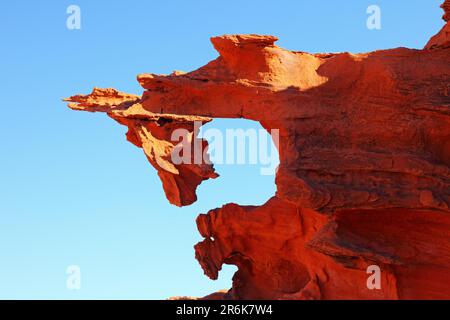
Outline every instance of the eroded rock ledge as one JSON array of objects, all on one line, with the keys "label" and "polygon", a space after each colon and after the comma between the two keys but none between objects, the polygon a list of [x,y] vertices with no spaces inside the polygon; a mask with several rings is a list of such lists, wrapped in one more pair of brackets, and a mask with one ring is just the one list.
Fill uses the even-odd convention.
[{"label": "eroded rock ledge", "polygon": [[[221,56],[199,69],[189,73],[175,72],[169,76],[141,74],[137,79],[145,90],[141,97],[109,89],[95,89],[90,95],[78,95],[66,99],[72,109],[105,113],[128,128],[127,139],[144,150],[149,161],[158,170],[168,201],[179,206],[190,204],[196,200],[195,189],[203,180],[218,177],[211,164],[173,164],[170,155],[175,146],[169,137],[175,128],[186,128],[190,134],[193,145],[199,145],[194,121],[205,123],[216,117],[253,119],[260,122],[265,129],[280,129],[280,165],[276,176],[277,194],[265,204],[258,207],[230,204],[197,217],[198,228],[205,240],[195,246],[196,256],[207,276],[215,280],[224,263],[238,265],[231,290],[222,297],[234,299],[379,299],[450,298],[450,208],[450,69],[449,16],[450,0],[444,2],[446,26],[421,50],[402,48],[360,54],[312,54],[285,50],[275,45],[277,37],[253,35],[228,35],[210,39]],[[368,290],[366,267],[375,264],[382,269],[382,290]]]}]

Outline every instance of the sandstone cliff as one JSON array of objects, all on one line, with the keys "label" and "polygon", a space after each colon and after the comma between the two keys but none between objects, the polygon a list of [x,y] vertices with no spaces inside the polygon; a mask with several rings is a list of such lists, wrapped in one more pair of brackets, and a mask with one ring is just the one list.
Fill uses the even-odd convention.
[{"label": "sandstone cliff", "polygon": [[[204,240],[195,247],[196,257],[207,276],[215,280],[224,263],[237,265],[238,270],[233,279],[233,286],[224,297],[235,299],[379,299],[450,298],[450,139],[450,0],[444,2],[446,26],[421,50],[402,48],[360,54],[313,54],[285,50],[275,45],[277,37],[254,35],[227,35],[210,39],[220,56],[200,69],[187,73],[176,72],[167,76],[143,73],[137,79],[145,90],[142,96],[129,95],[112,89],[95,89],[90,95],[78,95],[66,99],[72,109],[105,113],[128,128],[127,139],[142,149],[150,162],[157,169],[169,202],[181,206],[196,201],[195,189],[203,180],[217,177],[212,164],[174,164],[170,156],[176,146],[169,137],[175,128],[186,128],[194,147],[208,144],[198,138],[194,122],[206,123],[213,118],[244,118],[259,121],[265,129],[280,129],[280,163],[276,177],[277,193],[260,207],[229,204],[199,216],[196,223]],[[368,290],[366,268],[377,264],[381,270],[381,290]]]}]

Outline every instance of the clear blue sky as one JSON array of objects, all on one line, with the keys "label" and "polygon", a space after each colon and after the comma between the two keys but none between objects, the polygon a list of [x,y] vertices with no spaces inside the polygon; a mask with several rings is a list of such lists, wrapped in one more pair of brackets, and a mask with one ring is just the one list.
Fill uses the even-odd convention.
[{"label": "clear blue sky", "polygon": [[[69,111],[60,99],[76,93],[88,93],[94,86],[114,88],[140,94],[141,90],[134,77],[142,72],[169,73],[173,70],[191,71],[218,56],[208,41],[210,36],[233,33],[273,34],[280,38],[278,45],[289,49],[314,52],[363,51],[401,46],[420,48],[442,27],[440,0],[264,1],[86,1],[3,1],[0,12],[0,79],[2,124],[0,128],[1,163],[0,170],[0,298],[133,298],[156,299],[179,295],[201,296],[230,286],[234,267],[226,267],[216,282],[206,278],[194,257],[193,245],[201,239],[195,225],[196,215],[230,202],[245,204],[262,204],[275,193],[274,176],[260,176],[258,166],[216,166],[221,178],[202,184],[198,191],[199,201],[194,205],[180,209],[167,203],[155,171],[147,162],[141,150],[128,143],[124,136],[126,129],[103,115]],[[371,4],[380,5],[382,12],[382,30],[371,31],[366,28],[366,8]],[[66,29],[66,7],[71,4],[80,5],[82,30]],[[67,265],[80,265],[82,290],[73,291],[66,289]],[[258,127],[256,123],[218,119],[208,126],[214,127]]]}]

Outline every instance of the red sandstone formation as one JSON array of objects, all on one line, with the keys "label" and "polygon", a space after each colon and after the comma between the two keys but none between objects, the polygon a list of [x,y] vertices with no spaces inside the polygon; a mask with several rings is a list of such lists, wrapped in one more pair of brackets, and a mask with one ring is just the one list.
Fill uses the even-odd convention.
[{"label": "red sandstone formation", "polygon": [[427,45],[426,45],[425,49],[446,48],[450,47],[450,22],[449,24],[450,18],[450,0],[445,0],[441,7],[444,9],[445,13],[443,17],[442,17],[446,23],[442,29],[438,34],[431,38]]},{"label": "red sandstone formation", "polygon": [[[193,121],[206,122],[215,117],[252,119],[260,122],[267,130],[280,128],[280,165],[276,177],[277,192],[275,196],[260,207],[229,204],[199,216],[197,220],[198,229],[205,240],[195,246],[196,256],[207,276],[215,280],[224,263],[237,265],[238,270],[233,278],[233,287],[223,298],[240,299],[377,299],[450,298],[450,115],[450,91],[449,0],[444,3],[446,27],[421,50],[401,48],[361,54],[313,54],[289,51],[276,46],[274,36],[231,35],[212,38],[212,43],[221,56],[191,73],[176,73],[166,76],[146,74],[137,77],[145,90],[141,98],[111,89],[95,89],[90,95],[67,98],[72,109],[104,112],[128,128],[127,139],[142,148],[151,164],[157,169],[169,201],[180,206],[195,202],[195,189],[203,180],[217,176],[210,164],[175,165],[169,156],[177,145],[169,139],[174,128],[188,128],[193,144],[197,140]],[[367,269],[371,264],[381,267],[381,290],[370,290],[366,285]]]},{"label": "red sandstone formation", "polygon": [[[198,148],[202,150],[206,148],[207,142],[197,138],[198,130],[194,125],[195,120],[200,124],[210,122],[210,118],[198,116],[179,116],[172,114],[161,114],[150,112],[142,107],[140,103],[141,98],[137,96],[119,92],[114,89],[102,89],[94,88],[93,92],[88,96],[78,95],[65,99],[74,103],[69,103],[69,107],[75,110],[82,110],[94,112],[105,112],[119,123],[128,127],[127,140],[143,150],[149,161],[157,170],[167,197],[170,203],[180,206],[189,205],[197,200],[195,192],[198,185],[204,180],[218,177],[211,164],[173,164],[171,158],[171,154],[176,151],[176,142],[172,141],[171,136],[175,129],[185,128],[189,135],[183,138],[191,140],[192,150]],[[191,151],[192,158],[197,153]],[[196,163],[193,158],[191,163]]]}]

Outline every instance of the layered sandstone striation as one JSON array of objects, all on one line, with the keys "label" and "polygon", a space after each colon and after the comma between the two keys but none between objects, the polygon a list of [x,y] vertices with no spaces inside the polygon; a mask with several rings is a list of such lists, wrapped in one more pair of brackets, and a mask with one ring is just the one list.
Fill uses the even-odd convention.
[{"label": "layered sandstone striation", "polygon": [[[365,53],[312,54],[285,50],[275,45],[276,37],[255,35],[230,35],[212,38],[212,43],[221,56],[199,69],[188,73],[176,72],[167,76],[143,73],[137,79],[145,90],[142,96],[129,95],[112,89],[96,89],[90,94],[67,98],[72,109],[103,112],[129,128],[127,139],[143,149],[151,164],[157,169],[169,202],[185,206],[196,200],[195,189],[203,180],[218,177],[210,163],[174,164],[171,155],[177,147],[170,134],[177,128],[186,128],[194,148],[200,144],[206,147],[206,142],[197,138],[196,122],[205,123],[214,118],[243,118],[259,121],[264,129],[280,129],[279,153],[280,163],[276,176],[277,194],[261,206],[244,206],[229,204],[199,216],[196,223],[204,240],[195,246],[196,257],[207,276],[215,280],[224,263],[238,266],[230,292],[219,297],[234,299],[381,299],[450,298],[450,208],[450,83],[449,4],[449,0],[444,3],[446,27],[421,50],[401,48]],[[367,266],[376,265],[381,268],[381,290],[367,288]]]}]

